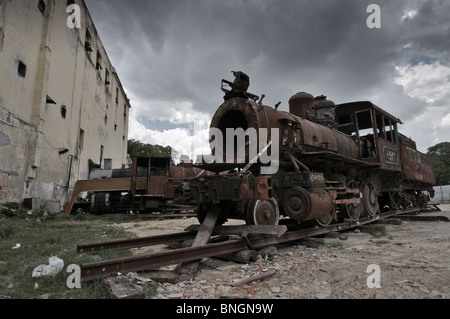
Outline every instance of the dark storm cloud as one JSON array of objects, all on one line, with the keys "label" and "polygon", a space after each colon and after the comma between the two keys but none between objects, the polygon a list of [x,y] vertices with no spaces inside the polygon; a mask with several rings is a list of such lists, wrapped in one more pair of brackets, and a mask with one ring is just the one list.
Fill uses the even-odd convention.
[{"label": "dark storm cloud", "polygon": [[[222,78],[233,80],[230,71],[242,70],[251,76],[251,93],[267,95],[265,102],[270,105],[282,102],[282,108],[286,110],[289,97],[299,91],[307,91],[315,95],[325,94],[337,103],[376,98],[374,102],[405,121],[425,110],[423,101],[406,95],[402,87],[393,83],[396,75],[395,66],[424,61],[449,61],[450,1],[423,1],[399,0],[394,1],[356,0],[335,1],[291,0],[233,0],[229,1],[195,0],[174,1],[162,0],[85,0],[110,57],[127,89],[150,108],[155,103],[151,116],[158,116],[157,103],[163,101],[186,101],[194,104],[194,109],[212,115],[222,101],[222,93],[219,86]],[[366,11],[370,3],[378,3],[382,10],[382,29],[369,29],[365,23],[369,15]],[[416,10],[415,18],[402,19],[405,13]]]},{"label": "dark storm cloud", "polygon": [[431,57],[439,59],[446,63],[450,63],[450,43],[449,39],[450,35],[450,1],[446,0],[443,1],[431,0],[419,2],[419,8],[417,13],[417,17],[406,23],[407,36],[416,50],[423,53],[427,53]]}]

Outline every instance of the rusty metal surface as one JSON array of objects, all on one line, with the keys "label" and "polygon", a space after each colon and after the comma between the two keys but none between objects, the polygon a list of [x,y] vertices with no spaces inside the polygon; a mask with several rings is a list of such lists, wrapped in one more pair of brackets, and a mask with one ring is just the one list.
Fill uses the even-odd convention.
[{"label": "rusty metal surface", "polygon": [[316,119],[315,111],[314,109],[315,103],[315,99],[311,94],[304,92],[299,92],[290,98],[289,103],[289,112],[297,116],[307,119]]},{"label": "rusty metal surface", "polygon": [[412,148],[408,146],[401,142],[401,156],[403,167],[404,180],[417,181],[415,182],[425,183],[429,185],[436,185],[436,180],[433,165],[431,158]]},{"label": "rusty metal surface", "polygon": [[172,243],[191,239],[195,238],[196,233],[190,232],[182,232],[184,233],[179,233],[139,238],[120,240],[108,242],[104,242],[85,244],[81,244],[77,246],[77,253],[85,253],[101,251],[112,250],[123,250],[135,248],[139,248],[163,244],[168,244]]},{"label": "rusty metal surface", "polygon": [[400,171],[402,170],[400,150],[399,146],[393,143],[382,138],[376,138],[377,148],[378,152],[377,154],[381,169],[396,171]]},{"label": "rusty metal surface", "polygon": [[[228,128],[236,129],[240,127],[245,130],[249,128],[254,128],[258,133],[260,129],[269,129],[268,141],[260,141],[260,143],[268,143],[271,138],[270,134],[272,129],[279,129],[279,145],[283,148],[300,151],[309,149],[310,152],[315,151],[325,151],[334,152],[347,157],[358,158],[359,151],[358,146],[352,138],[334,129],[307,120],[296,115],[276,110],[271,107],[262,105],[243,99],[233,99],[226,102],[220,106],[213,118],[211,125],[212,128],[219,128],[224,134]],[[223,145],[226,145],[225,133]],[[279,153],[283,153],[282,149]]]}]

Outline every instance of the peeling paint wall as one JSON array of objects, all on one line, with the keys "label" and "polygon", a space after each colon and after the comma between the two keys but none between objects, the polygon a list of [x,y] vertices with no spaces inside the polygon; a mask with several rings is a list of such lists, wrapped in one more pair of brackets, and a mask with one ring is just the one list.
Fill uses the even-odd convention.
[{"label": "peeling paint wall", "polygon": [[[44,13],[39,10],[37,1],[20,1],[2,0],[0,4],[0,202],[20,202],[27,198],[39,198],[43,207],[61,208],[71,195],[75,182],[88,177],[89,170],[88,165],[89,159],[100,165],[105,158],[113,158],[113,168],[119,168],[127,162],[128,123],[130,103],[109,59],[83,0],[74,1],[80,6],[82,28],[67,28],[67,1],[45,0],[46,5]],[[92,50],[87,50],[86,41]]]}]

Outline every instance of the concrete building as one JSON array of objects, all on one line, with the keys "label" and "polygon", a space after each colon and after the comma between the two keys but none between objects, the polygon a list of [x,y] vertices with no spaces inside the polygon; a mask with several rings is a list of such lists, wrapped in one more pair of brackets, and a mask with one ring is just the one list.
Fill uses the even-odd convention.
[{"label": "concrete building", "polygon": [[[88,179],[90,165],[104,165],[105,161],[114,168],[122,168],[127,162],[128,123],[130,102],[110,61],[83,0],[0,0],[0,203],[12,202],[33,203],[34,207],[60,211],[70,196],[75,182],[80,179]],[[69,5],[76,8],[73,12],[67,9]]]}]

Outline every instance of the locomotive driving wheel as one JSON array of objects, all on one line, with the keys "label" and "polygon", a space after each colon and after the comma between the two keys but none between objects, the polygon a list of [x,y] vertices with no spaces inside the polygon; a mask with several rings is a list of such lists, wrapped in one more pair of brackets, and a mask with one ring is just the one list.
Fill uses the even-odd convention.
[{"label": "locomotive driving wheel", "polygon": [[321,226],[322,227],[326,227],[330,225],[335,219],[336,215],[336,210],[334,206],[332,212],[328,215],[322,218],[316,220],[317,225]]},{"label": "locomotive driving wheel", "polygon": [[364,213],[372,217],[375,217],[379,210],[378,195],[378,193],[375,186],[373,182],[369,180],[367,180],[362,183],[362,187],[361,188],[363,197],[364,207]]},{"label": "locomotive driving wheel", "polygon": [[248,205],[247,210],[247,218],[246,220],[248,225],[278,225],[280,217],[280,213],[278,205],[275,199],[269,200],[251,200]]},{"label": "locomotive driving wheel", "polygon": [[[344,217],[348,218],[352,221],[357,221],[360,219],[362,212],[362,203],[360,200],[360,203],[351,203],[343,205],[341,207]],[[359,183],[353,180],[348,182],[347,187],[348,189],[355,190],[359,190]],[[350,194],[346,195],[346,199],[354,199],[359,198],[361,201],[362,197],[362,192],[357,192],[359,193]]]}]

